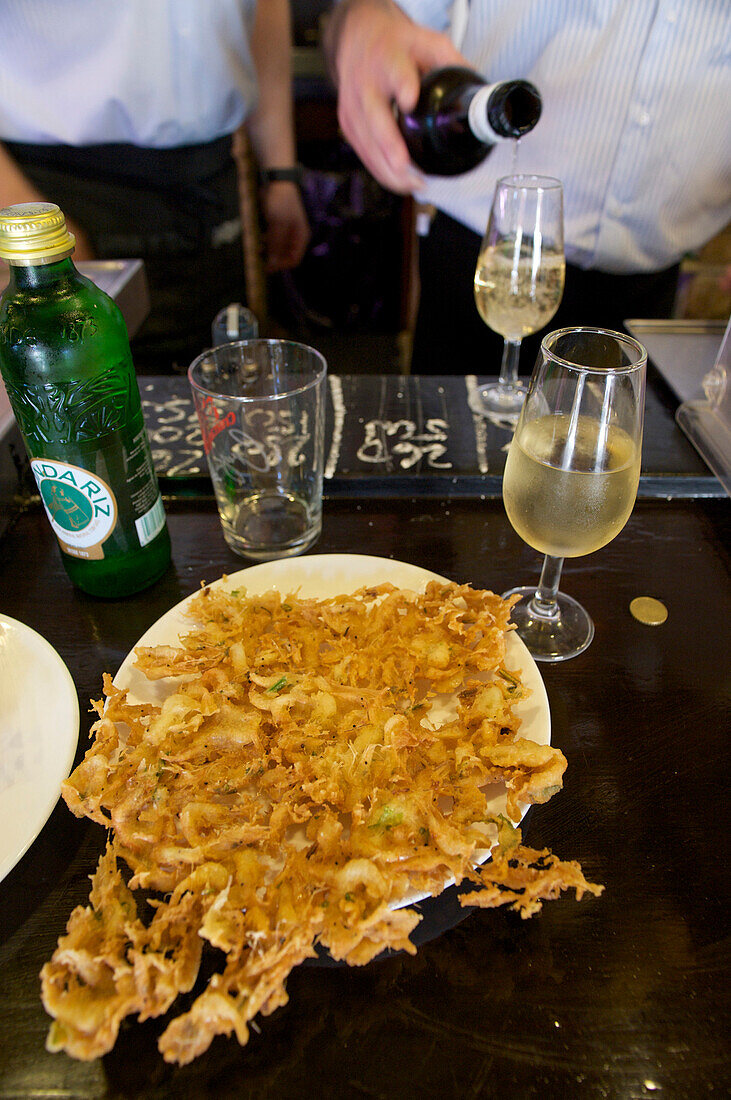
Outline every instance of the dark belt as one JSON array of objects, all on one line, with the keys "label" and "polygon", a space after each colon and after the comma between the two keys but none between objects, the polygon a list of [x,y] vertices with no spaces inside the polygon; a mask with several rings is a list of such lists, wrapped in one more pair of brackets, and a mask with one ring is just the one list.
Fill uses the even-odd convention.
[{"label": "dark belt", "polygon": [[231,301],[243,301],[245,297],[236,165],[231,154],[232,138],[225,137],[206,144],[173,149],[147,149],[125,144],[109,144],[80,147],[8,143],[7,150],[40,192],[59,205],[68,218],[84,228],[98,256],[105,258],[143,258],[150,290],[151,314],[135,338],[133,350],[138,369],[163,373],[173,364],[182,369],[210,342],[210,325],[217,312]]},{"label": "dark belt", "polygon": [[126,143],[103,143],[79,146],[10,142],[3,143],[10,154],[21,166],[32,166],[91,176],[97,179],[107,178],[131,183],[138,180],[150,185],[165,186],[176,180],[208,178],[225,169],[231,160],[231,136],[227,135],[206,143],[172,148],[149,148]]},{"label": "dark belt", "polygon": [[231,153],[232,139],[228,135],[205,144],[169,149],[142,148],[129,144],[100,144],[87,146],[49,145],[7,142],[6,149],[37,188],[51,200],[57,202],[69,218],[84,226],[98,253],[108,258],[190,255],[212,247],[214,229],[238,218],[236,167]]}]

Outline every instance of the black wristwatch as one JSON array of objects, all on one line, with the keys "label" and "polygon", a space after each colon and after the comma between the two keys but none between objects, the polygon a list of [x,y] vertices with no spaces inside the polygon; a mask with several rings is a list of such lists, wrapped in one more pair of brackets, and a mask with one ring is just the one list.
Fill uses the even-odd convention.
[{"label": "black wristwatch", "polygon": [[292,182],[300,186],[302,182],[302,168],[298,166],[262,169],[260,175],[262,185],[266,185],[275,182],[281,181]]}]

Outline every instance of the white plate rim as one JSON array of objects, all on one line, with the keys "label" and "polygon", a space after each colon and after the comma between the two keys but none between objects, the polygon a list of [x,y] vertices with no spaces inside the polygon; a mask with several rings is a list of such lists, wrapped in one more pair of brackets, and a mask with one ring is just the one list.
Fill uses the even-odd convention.
[{"label": "white plate rim", "polygon": [[[25,623],[0,612],[0,627],[5,627],[24,640],[25,644],[33,649],[34,655],[40,658],[46,670],[50,669],[57,678],[54,686],[56,710],[49,712],[49,721],[53,726],[53,736],[49,742],[58,750],[44,779],[34,787],[34,800],[29,807],[27,826],[13,846],[9,844],[4,833],[0,837],[0,882],[17,865],[40,834],[59,800],[61,784],[70,774],[78,743],[80,728],[80,713],[78,695],[74,681],[64,661],[48,640]],[[43,674],[43,669],[33,668],[34,679]],[[3,817],[3,790],[0,794],[0,817]],[[4,717],[0,714],[0,730]],[[63,720],[58,719],[58,714],[63,715]]]}]

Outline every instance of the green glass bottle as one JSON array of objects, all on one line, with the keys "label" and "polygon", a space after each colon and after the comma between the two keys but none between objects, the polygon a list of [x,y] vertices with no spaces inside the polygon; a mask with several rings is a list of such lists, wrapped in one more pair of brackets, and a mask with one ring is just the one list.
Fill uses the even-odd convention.
[{"label": "green glass bottle", "polygon": [[170,562],[170,540],[144,422],[125,322],[116,304],[90,280],[80,274],[70,259],[75,242],[58,207],[51,203],[27,203],[0,210],[0,256],[9,263],[9,284],[0,303],[0,368],[47,515],[60,544],[63,563],[73,584],[94,596],[121,597],[143,589],[160,577]]}]

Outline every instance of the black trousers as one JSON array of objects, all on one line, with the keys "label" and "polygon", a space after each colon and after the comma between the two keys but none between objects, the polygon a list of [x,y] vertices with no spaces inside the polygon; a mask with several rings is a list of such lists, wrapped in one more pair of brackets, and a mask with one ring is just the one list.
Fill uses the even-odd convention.
[{"label": "black trousers", "polygon": [[[498,374],[504,339],[487,327],[478,315],[473,292],[473,279],[481,241],[480,236],[439,211],[435,217],[429,235],[420,241],[420,266],[421,294],[414,341],[411,371],[415,374]],[[563,299],[556,314],[544,330],[524,340],[521,347],[520,374],[531,374],[543,335],[547,332],[570,325],[596,325],[624,332],[623,320],[633,318],[663,318],[671,316],[680,265],[656,273],[636,275],[617,275],[596,271],[586,271],[568,264]]]},{"label": "black trousers", "polygon": [[233,301],[243,301],[245,293],[236,165],[231,154],[230,136],[209,143],[177,149],[146,149],[129,145],[109,144],[79,147],[6,143],[6,149],[36,186],[71,218],[84,227],[100,259],[144,259],[150,293],[151,313],[132,342],[133,359],[141,374],[184,372],[194,357],[211,344],[211,323],[217,311]]}]

